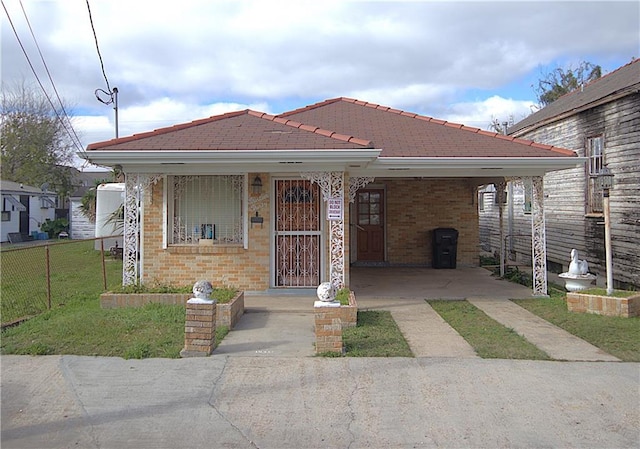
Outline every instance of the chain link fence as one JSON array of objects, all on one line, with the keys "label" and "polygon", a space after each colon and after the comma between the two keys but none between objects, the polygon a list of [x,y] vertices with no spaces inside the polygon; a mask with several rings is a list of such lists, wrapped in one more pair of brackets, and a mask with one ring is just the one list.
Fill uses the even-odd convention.
[{"label": "chain link fence", "polygon": [[111,257],[109,249],[104,247],[104,238],[97,239],[34,242],[26,245],[5,247],[0,250],[0,316],[2,327],[39,314],[49,309],[84,300],[96,298],[101,293],[122,284],[122,257]]}]

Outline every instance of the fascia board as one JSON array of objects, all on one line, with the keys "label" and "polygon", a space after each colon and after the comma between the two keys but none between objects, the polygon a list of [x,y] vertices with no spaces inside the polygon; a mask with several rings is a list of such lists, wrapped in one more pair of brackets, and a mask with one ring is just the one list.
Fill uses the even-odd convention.
[{"label": "fascia board", "polygon": [[357,168],[348,172],[354,176],[399,177],[444,177],[515,176],[541,176],[548,172],[579,167],[583,166],[587,158],[581,157],[558,157],[554,158],[380,158],[370,164],[363,170]]},{"label": "fascia board", "polygon": [[162,151],[142,150],[138,151],[124,150],[92,150],[78,155],[97,165],[113,165],[118,164],[131,166],[136,165],[191,164],[275,164],[283,162],[288,163],[341,163],[345,164],[352,163],[366,164],[374,160],[380,155],[381,149],[323,150],[223,150],[208,151],[204,150],[196,151]]},{"label": "fascia board", "polygon": [[518,167],[534,169],[538,168],[543,169],[561,169],[572,168],[583,165],[588,158],[582,157],[562,157],[544,158],[540,157],[518,158],[429,158],[409,157],[407,158],[378,158],[374,163],[370,164],[370,168],[395,169],[438,168],[467,168],[471,169],[482,168],[486,169],[497,168],[505,169]]}]

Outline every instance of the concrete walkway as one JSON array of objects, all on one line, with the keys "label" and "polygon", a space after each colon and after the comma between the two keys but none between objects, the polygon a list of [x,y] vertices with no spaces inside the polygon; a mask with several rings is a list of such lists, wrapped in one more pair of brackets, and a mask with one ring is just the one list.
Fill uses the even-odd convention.
[{"label": "concrete walkway", "polygon": [[467,298],[469,302],[483,311],[490,317],[507,327],[513,330],[556,360],[583,361],[620,361],[615,357],[610,355],[598,348],[535,315],[527,310],[510,301],[481,298]]},{"label": "concrete walkway", "polygon": [[[285,357],[314,356],[314,347],[313,294],[303,296],[287,295],[283,296],[245,295],[246,312],[235,329],[227,335],[214,354],[236,356]],[[360,310],[386,310],[390,312],[408,343],[415,357],[477,358],[474,349],[421,297],[398,299],[365,297],[357,300]],[[540,318],[506,298],[496,299],[481,297],[467,300],[498,322],[521,335],[555,360],[578,361],[620,361],[616,357],[609,355],[600,349]]]}]

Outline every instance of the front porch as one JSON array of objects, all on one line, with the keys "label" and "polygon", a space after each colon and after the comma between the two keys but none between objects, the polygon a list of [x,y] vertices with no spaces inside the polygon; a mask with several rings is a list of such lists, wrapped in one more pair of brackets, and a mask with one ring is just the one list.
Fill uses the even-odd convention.
[{"label": "front porch", "polygon": [[350,289],[354,291],[359,305],[365,308],[372,308],[379,304],[391,305],[395,300],[410,299],[449,299],[482,298],[503,299],[528,298],[532,296],[532,290],[528,287],[494,277],[487,269],[476,267],[465,267],[453,269],[438,269],[419,267],[350,267]]}]

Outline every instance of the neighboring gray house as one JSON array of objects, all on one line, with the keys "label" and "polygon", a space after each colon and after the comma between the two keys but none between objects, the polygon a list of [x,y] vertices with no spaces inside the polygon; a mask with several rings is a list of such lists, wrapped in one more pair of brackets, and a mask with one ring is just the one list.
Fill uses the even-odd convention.
[{"label": "neighboring gray house", "polygon": [[[610,198],[614,286],[619,287],[633,286],[640,287],[640,60],[635,60],[613,72],[584,86],[581,90],[569,93],[508,129],[508,135],[574,150],[578,155],[589,158],[585,167],[547,173],[544,177],[544,201],[548,266],[551,271],[567,271],[571,248],[577,248],[581,258],[587,259],[591,272],[598,275],[600,285],[606,277],[602,193],[597,186],[597,178],[605,165],[615,176]],[[481,248],[492,253],[500,253],[501,234],[505,245],[505,253],[508,260],[524,264],[531,262],[530,201],[530,186],[514,180],[497,189],[489,188],[480,191],[479,206]],[[502,235],[500,231],[500,208],[502,212]]]},{"label": "neighboring gray house", "polygon": [[55,192],[49,192],[44,185],[43,189],[10,181],[0,180],[0,188],[2,196],[1,213],[1,230],[0,241],[13,243],[46,237],[41,235],[40,225],[47,219],[55,220],[56,203],[57,197]]}]

